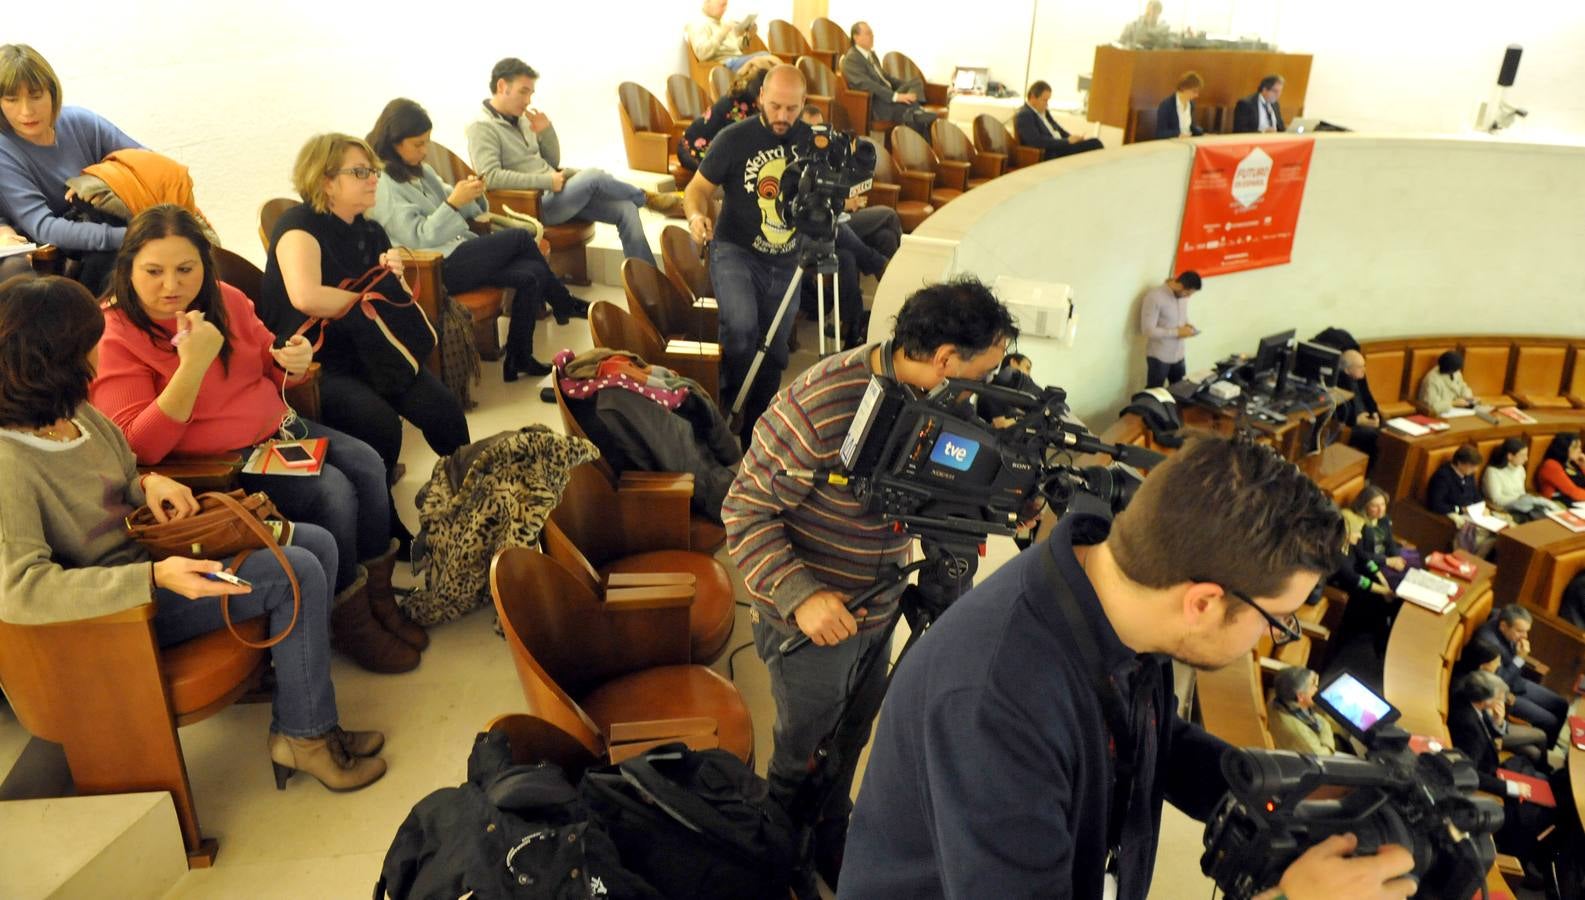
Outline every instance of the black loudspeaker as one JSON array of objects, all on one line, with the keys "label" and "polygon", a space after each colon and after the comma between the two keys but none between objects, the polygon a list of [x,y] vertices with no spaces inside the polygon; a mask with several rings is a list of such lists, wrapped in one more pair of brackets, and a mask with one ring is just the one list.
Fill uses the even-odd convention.
[{"label": "black loudspeaker", "polygon": [[1522,53],[1522,47],[1518,45],[1509,45],[1506,49],[1497,82],[1500,87],[1510,87],[1514,84]]}]

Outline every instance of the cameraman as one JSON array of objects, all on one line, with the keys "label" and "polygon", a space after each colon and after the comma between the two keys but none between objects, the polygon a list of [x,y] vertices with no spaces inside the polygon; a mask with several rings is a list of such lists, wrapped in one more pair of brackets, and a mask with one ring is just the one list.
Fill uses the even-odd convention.
[{"label": "cameraman", "polygon": [[[905,564],[911,540],[879,515],[862,515],[850,488],[790,477],[788,470],[829,470],[840,466],[839,452],[872,376],[891,370],[896,381],[929,391],[949,378],[981,379],[997,365],[1017,329],[1007,308],[980,282],[967,278],[925,287],[908,298],[897,315],[892,341],[832,355],[805,372],[778,396],[762,418],[722,509],[729,550],[754,600],[750,611],[757,651],[768,667],[777,714],[768,776],[773,795],[791,808],[818,744],[844,719],[834,742],[837,760],[826,802],[799,824],[815,826],[815,861],[820,874],[835,888],[846,831],[854,769],[885,691],[888,624],[897,613],[902,584],[856,611],[846,609],[847,598],[875,584],[887,564]],[[783,657],[779,644],[801,630],[813,643]],[[877,664],[860,671],[869,654],[886,654]]]},{"label": "cameraman", "polygon": [[[1227,790],[1219,762],[1228,745],[1177,717],[1170,658],[1207,670],[1243,659],[1263,636],[1297,632],[1295,614],[1332,562],[1343,537],[1343,522],[1327,495],[1267,447],[1200,437],[1155,468],[1101,542],[1105,520],[1080,514],[1065,515],[1049,540],[1026,551],[957,601],[920,640],[896,671],[855,811],[840,898],[1030,897],[1143,900],[1149,890],[1163,798],[1203,821]],[[1305,852],[1261,900],[1365,900],[1411,896],[1413,858],[1395,845],[1372,857],[1349,859],[1353,837],[1335,837]]]},{"label": "cameraman", "polygon": [[[758,116],[735,123],[718,134],[685,191],[684,206],[693,240],[702,247],[709,243],[710,270],[719,309],[719,341],[722,353],[720,388],[723,401],[735,407],[739,392],[747,390],[739,436],[746,447],[755,423],[776,391],[788,362],[788,341],[796,319],[795,309],[789,309],[776,334],[767,336],[769,351],[753,385],[744,384],[761,339],[766,337],[799,261],[795,223],[782,221],[777,205],[781,178],[792,156],[792,148],[812,135],[809,128],[798,120],[805,98],[805,79],[793,65],[778,65],[767,74],[760,90]],[[718,222],[711,208],[718,185],[724,193]]]}]

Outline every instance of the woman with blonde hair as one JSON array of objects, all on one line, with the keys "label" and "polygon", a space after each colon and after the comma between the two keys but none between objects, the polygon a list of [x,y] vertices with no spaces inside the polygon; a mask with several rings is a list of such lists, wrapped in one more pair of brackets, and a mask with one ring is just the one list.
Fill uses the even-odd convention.
[{"label": "woman with blonde hair", "polygon": [[[331,133],[312,136],[297,156],[292,180],[303,202],[282,214],[269,237],[266,268],[257,307],[259,316],[281,341],[293,336],[314,318],[325,320],[305,332],[311,338],[322,335],[320,391],[323,423],[367,442],[382,457],[389,477],[399,461],[403,418],[418,427],[432,450],[443,457],[470,442],[468,425],[460,402],[424,364],[438,342],[435,327],[412,298],[404,279],[402,261],[381,226],[364,216],[375,205],[382,166],[367,142],[348,134]],[[395,537],[408,537],[393,516]]]}]

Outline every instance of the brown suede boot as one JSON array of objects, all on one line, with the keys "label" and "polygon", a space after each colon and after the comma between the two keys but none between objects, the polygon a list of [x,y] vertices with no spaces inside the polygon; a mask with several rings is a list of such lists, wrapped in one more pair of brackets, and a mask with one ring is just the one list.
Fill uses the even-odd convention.
[{"label": "brown suede boot", "polygon": [[417,667],[421,658],[418,651],[387,631],[373,616],[366,590],[366,574],[360,565],[357,581],[336,596],[336,604],[331,614],[332,646],[369,671],[391,674],[409,671]]},{"label": "brown suede boot", "polygon": [[681,192],[664,192],[660,193],[645,191],[645,206],[654,211],[659,212],[671,218],[685,218]]},{"label": "brown suede boot", "polygon": [[297,771],[311,775],[332,791],[351,791],[367,786],[383,776],[387,768],[385,761],[377,758],[362,758],[351,755],[332,732],[306,739],[294,738],[271,732],[268,743],[277,790],[284,790],[287,780]]},{"label": "brown suede boot", "polygon": [[348,731],[337,725],[330,733],[352,757],[371,757],[377,755],[383,748],[386,739],[381,731]]},{"label": "brown suede boot", "polygon": [[375,619],[389,632],[415,649],[422,651],[429,645],[429,639],[425,630],[420,626],[408,620],[397,605],[392,584],[392,576],[396,560],[398,542],[392,539],[386,552],[363,563],[367,573],[367,591],[370,608]]}]

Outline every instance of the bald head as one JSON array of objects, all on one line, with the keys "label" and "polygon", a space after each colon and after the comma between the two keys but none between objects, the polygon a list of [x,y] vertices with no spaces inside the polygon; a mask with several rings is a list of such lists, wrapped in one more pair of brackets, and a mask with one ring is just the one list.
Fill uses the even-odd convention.
[{"label": "bald head", "polygon": [[1339,365],[1343,372],[1355,380],[1363,379],[1366,374],[1366,363],[1362,353],[1356,350],[1346,350],[1341,353]]},{"label": "bald head", "polygon": [[765,77],[759,96],[759,104],[763,121],[776,135],[784,135],[798,119],[805,101],[806,83],[802,74],[794,65],[780,64],[771,69]]}]

